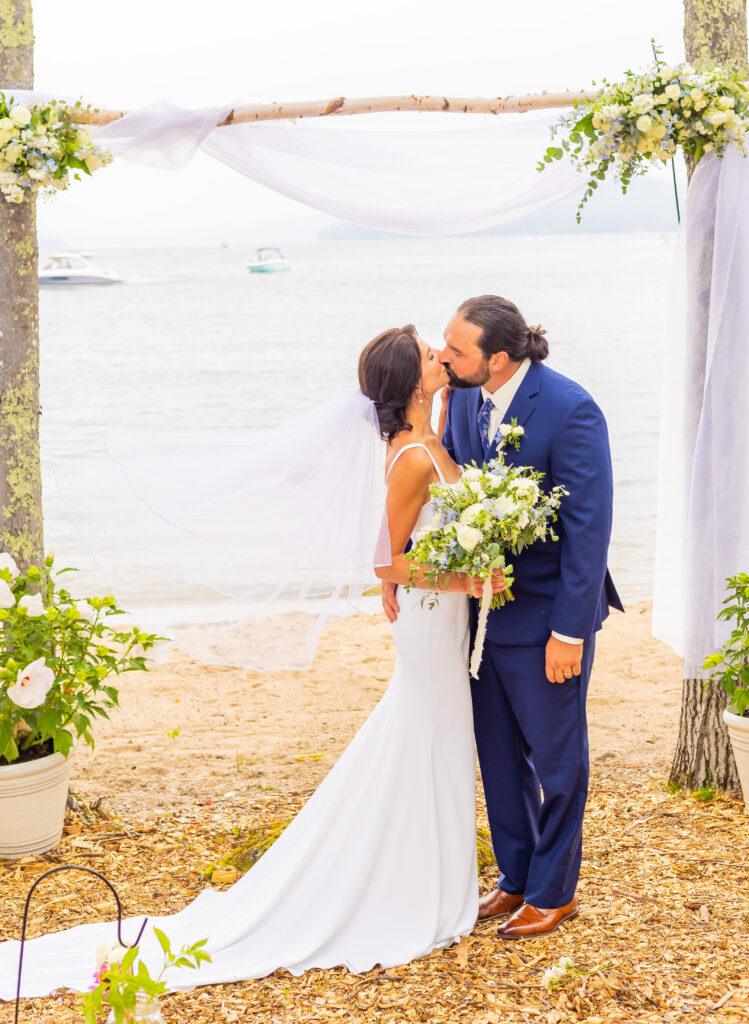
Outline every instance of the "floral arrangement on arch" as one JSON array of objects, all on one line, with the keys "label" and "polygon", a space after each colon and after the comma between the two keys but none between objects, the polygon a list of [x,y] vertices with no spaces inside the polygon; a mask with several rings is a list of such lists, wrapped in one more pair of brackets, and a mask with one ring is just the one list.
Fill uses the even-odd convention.
[{"label": "floral arrangement on arch", "polygon": [[89,175],[102,166],[112,161],[111,153],[95,145],[88,126],[75,123],[75,110],[83,107],[80,101],[72,109],[54,100],[45,106],[30,108],[16,103],[0,91],[0,192],[8,202],[19,203],[43,189],[47,194],[68,188],[71,178],[80,180],[79,170]]},{"label": "floral arrangement on arch", "polygon": [[584,205],[610,170],[625,194],[633,176],[646,173],[648,166],[672,160],[679,148],[697,163],[703,155],[714,151],[720,158],[730,144],[735,143],[744,154],[749,115],[749,92],[740,74],[730,74],[718,66],[698,73],[690,64],[666,65],[655,50],[656,62],[642,74],[627,71],[623,82],[611,84],[605,80],[595,99],[582,105],[578,103],[553,126],[551,135],[565,134],[560,146],[550,146],[538,166],[539,171],[567,154],[579,169],[590,175],[576,215],[579,223]]}]

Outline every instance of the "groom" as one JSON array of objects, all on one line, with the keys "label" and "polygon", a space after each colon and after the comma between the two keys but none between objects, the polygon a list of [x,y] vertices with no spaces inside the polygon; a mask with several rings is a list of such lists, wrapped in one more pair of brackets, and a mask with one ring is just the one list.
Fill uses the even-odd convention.
[{"label": "groom", "polygon": [[[481,463],[495,456],[503,435],[500,426],[516,421],[523,429],[518,450],[506,444],[502,450],[507,464],[527,465],[545,474],[544,486],[564,485],[570,494],[563,499],[556,528],[560,541],[538,542],[512,559],[515,601],[490,613],[480,675],[472,684],[475,734],[494,849],[502,873],[496,888],[480,900],[479,919],[511,914],[497,933],[506,940],[546,934],[577,915],[576,887],[581,862],[583,817],[589,778],[586,699],[597,634],[611,607],[624,610],[606,567],[612,516],[612,472],[606,423],[599,407],[579,385],[542,365],[549,349],[541,327],[529,327],[514,303],[492,294],[464,301],[447,325],[442,359],[451,383],[443,443],[457,464]],[[397,606],[391,592],[382,598],[391,619]],[[475,631],[478,602],[471,600],[471,620]]]}]

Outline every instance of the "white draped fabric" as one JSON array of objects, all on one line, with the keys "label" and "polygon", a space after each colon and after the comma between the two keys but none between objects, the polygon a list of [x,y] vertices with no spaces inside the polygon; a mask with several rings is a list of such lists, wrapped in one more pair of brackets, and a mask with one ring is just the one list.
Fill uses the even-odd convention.
[{"label": "white draped fabric", "polygon": [[[558,162],[539,173],[536,166],[549,143],[549,129],[559,112],[523,115],[521,121],[499,116],[491,126],[433,131],[403,131],[361,130],[322,119],[234,124],[215,128],[231,111],[232,105],[190,111],[161,101],[132,112],[119,120],[92,130],[93,137],[119,158],[168,170],[184,167],[199,149],[261,184],[313,208],[362,225],[414,235],[429,236],[463,233],[488,228],[525,216],[585,187],[584,178],[567,162]],[[30,103],[51,98],[51,94],[15,91],[17,101]]]},{"label": "white draped fabric", "polygon": [[[685,657],[685,669],[691,676],[726,636],[726,627],[714,621],[722,601],[725,577],[749,568],[749,439],[744,412],[749,403],[749,359],[745,356],[749,303],[745,284],[749,263],[749,162],[732,149],[721,162],[712,154],[700,161],[689,190],[686,217],[680,235],[665,356],[654,609],[654,633]],[[445,235],[490,227],[521,217],[584,187],[584,178],[565,160],[539,174],[535,167],[549,140],[549,128],[558,114],[529,115],[476,128],[432,131],[364,130],[318,120],[216,126],[232,106],[193,111],[158,102],[94,130],[95,138],[121,158],[161,168],[181,168],[200,149],[261,184],[315,208],[356,223],[416,235]],[[51,94],[15,92],[16,99],[27,104]]]},{"label": "white draped fabric", "polygon": [[711,154],[700,162],[690,184],[686,216],[679,241],[672,296],[672,312],[664,362],[654,606],[654,633],[685,658],[685,677],[697,676],[707,654],[717,649],[727,637],[729,626],[714,621],[725,595],[725,578],[749,569],[749,342],[749,161],[732,147],[721,161]]}]

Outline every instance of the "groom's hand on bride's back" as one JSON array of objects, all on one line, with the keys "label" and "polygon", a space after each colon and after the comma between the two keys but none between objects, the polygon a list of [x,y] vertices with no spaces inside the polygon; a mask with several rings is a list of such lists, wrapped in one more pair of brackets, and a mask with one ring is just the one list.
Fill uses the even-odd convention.
[{"label": "groom's hand on bride's back", "polygon": [[382,602],[384,610],[389,622],[392,623],[396,621],[400,609],[396,599],[396,584],[386,580],[382,580]]}]

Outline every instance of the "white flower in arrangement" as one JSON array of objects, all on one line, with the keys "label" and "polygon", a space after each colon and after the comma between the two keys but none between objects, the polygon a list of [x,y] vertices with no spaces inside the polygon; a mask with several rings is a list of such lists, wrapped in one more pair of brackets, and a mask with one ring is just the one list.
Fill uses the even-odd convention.
[{"label": "white flower in arrangement", "polygon": [[467,552],[472,552],[483,538],[482,531],[478,529],[461,523],[456,530],[456,534],[458,542]]},{"label": "white flower in arrangement", "polygon": [[6,552],[0,552],[0,570],[4,569],[8,569],[12,580],[13,579],[17,578],[19,574],[19,570],[17,564],[11,555]]},{"label": "white flower in arrangement", "polygon": [[20,126],[25,126],[29,124],[31,120],[31,112],[28,108],[21,105],[16,105],[10,109],[9,116],[11,121]]},{"label": "white flower in arrangement", "polygon": [[637,130],[646,134],[653,125],[653,121],[651,117],[647,115],[642,115],[637,119],[636,124]]},{"label": "white flower in arrangement", "polygon": [[480,480],[482,474],[479,468],[472,466],[463,470],[462,479],[467,482]]},{"label": "white flower in arrangement", "polygon": [[660,69],[660,76],[663,81],[668,81],[675,76],[675,71],[673,67],[669,66],[666,66]]},{"label": "white flower in arrangement", "polygon": [[519,507],[518,502],[512,495],[505,493],[492,500],[492,507],[495,514],[501,516],[511,515],[515,513]]},{"label": "white flower in arrangement", "polygon": [[468,488],[475,496],[481,500],[485,497],[485,493],[483,490],[479,481],[472,480],[467,483]]},{"label": "white flower in arrangement", "polygon": [[484,507],[479,501],[466,508],[460,515],[459,519],[462,524],[470,524],[477,518],[478,514],[484,511]]},{"label": "white flower in arrangement", "polygon": [[24,609],[29,618],[41,617],[45,614],[45,610],[41,595],[37,594],[26,595],[19,600],[18,607]]},{"label": "white flower in arrangement", "polygon": [[524,428],[521,426],[504,423],[500,425],[500,431],[503,437],[514,436],[519,437],[524,436]]},{"label": "white flower in arrangement", "polygon": [[645,114],[651,110],[655,104],[653,93],[646,93],[635,96],[632,101],[630,108],[632,114],[635,115]]},{"label": "white flower in arrangement", "polygon": [[96,953],[96,967],[97,969],[103,966],[109,966],[121,962],[127,951],[128,948],[116,942],[112,944],[103,944],[98,947]]},{"label": "white flower in arrangement", "polygon": [[540,489],[538,485],[534,480],[524,478],[516,482],[514,487],[515,493],[520,497],[529,499],[535,503],[538,499],[540,495]]},{"label": "white flower in arrangement", "polygon": [[680,98],[681,94],[681,89],[679,85],[674,83],[667,86],[664,91],[666,96],[671,100],[676,100]]},{"label": "white flower in arrangement", "polygon": [[19,707],[30,709],[40,706],[44,701],[49,690],[54,682],[54,672],[47,666],[43,657],[29,664],[18,672],[17,682],[7,688],[7,694],[11,701]]},{"label": "white flower in arrangement", "polygon": [[0,578],[0,609],[3,609],[13,607],[15,603],[15,598],[11,589],[7,582]]},{"label": "white flower in arrangement", "polygon": [[727,115],[725,111],[718,111],[708,117],[709,123],[716,127],[726,123],[727,119]]},{"label": "white flower in arrangement", "polygon": [[722,110],[726,110],[726,111],[735,107],[735,98],[732,96],[719,96],[716,102],[717,107]]}]

